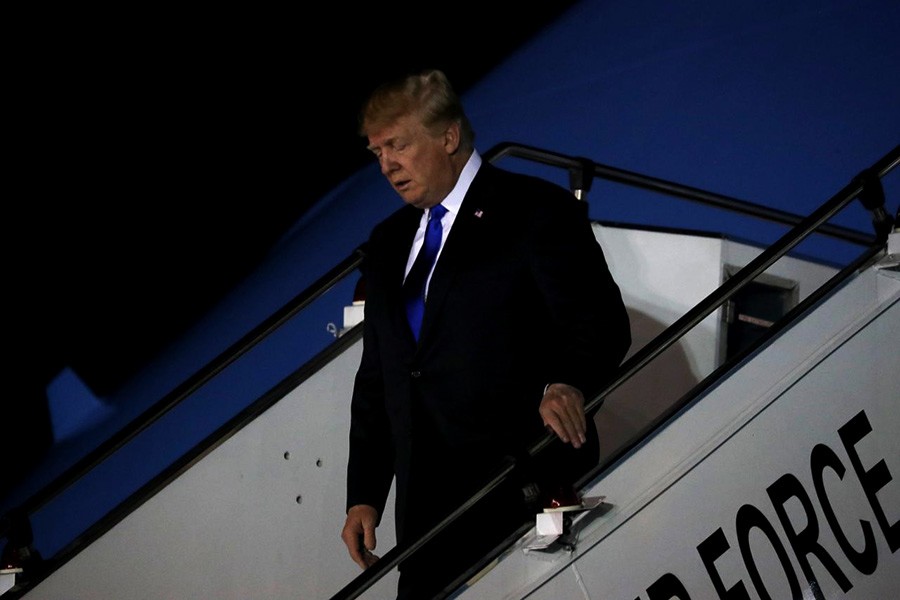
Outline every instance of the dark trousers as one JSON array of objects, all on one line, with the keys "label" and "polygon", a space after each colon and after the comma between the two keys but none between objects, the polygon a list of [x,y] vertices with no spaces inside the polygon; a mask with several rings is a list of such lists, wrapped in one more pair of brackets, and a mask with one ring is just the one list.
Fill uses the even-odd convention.
[{"label": "dark trousers", "polygon": [[[495,488],[399,565],[398,600],[436,600],[447,597],[460,586],[447,587],[455,582],[463,583],[496,555],[494,551],[525,525],[534,525],[535,514],[541,510],[545,494],[562,485],[571,485],[598,462],[599,448],[595,429],[589,429],[588,443],[579,450],[555,441],[537,457],[529,457],[523,448],[514,458],[517,467]],[[397,517],[405,521],[400,542],[408,545],[418,540],[498,475],[503,464],[497,452],[491,461],[481,451],[466,453],[440,446],[435,442],[441,438],[432,431],[419,439],[419,463],[413,462],[412,483],[405,514]]]},{"label": "dark trousers", "polygon": [[483,498],[399,565],[400,577],[398,587],[398,600],[436,600],[449,596],[459,585],[450,586],[455,580],[465,577],[460,583],[474,575],[502,549],[505,542],[525,524],[530,524],[534,518],[534,512],[523,499],[523,494],[511,484],[504,486]]}]

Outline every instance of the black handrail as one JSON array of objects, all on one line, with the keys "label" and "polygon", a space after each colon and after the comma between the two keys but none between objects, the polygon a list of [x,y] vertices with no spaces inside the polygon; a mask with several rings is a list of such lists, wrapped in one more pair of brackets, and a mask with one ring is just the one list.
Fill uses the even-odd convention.
[{"label": "black handrail", "polygon": [[[233,344],[155,404],[69,468],[16,508],[17,513],[30,515],[48,503],[154,423],[276,330],[358,268],[365,255],[365,244],[357,248],[346,258],[276,312]],[[585,159],[572,157],[518,144],[502,143],[485,153],[485,159],[493,162],[505,156],[512,156],[569,169],[571,184],[579,189],[589,190],[591,178],[597,177],[734,211],[751,216],[790,224],[801,223],[810,219],[717,194],[647,176],[597,164]],[[871,245],[876,238],[851,230],[822,223],[834,213],[829,214],[816,222],[820,232],[853,243]],[[899,147],[866,172],[881,177],[897,165]],[[492,489],[492,483],[437,526],[433,533],[437,533]],[[432,538],[430,533],[425,538],[405,549],[399,549],[395,564]],[[588,405],[589,410],[597,407],[604,397],[624,381],[625,377],[616,377],[615,386],[605,391]],[[628,367],[636,357],[642,357],[640,365],[634,364],[636,372],[665,348],[649,357],[639,353],[622,367]],[[503,468],[493,485],[497,485],[517,467],[512,463]],[[530,449],[532,455],[540,451],[555,438],[549,435]],[[689,313],[676,324],[689,329],[688,321],[697,318]],[[390,551],[379,563],[385,565],[393,561]],[[668,346],[678,338],[673,335],[671,340],[661,339]],[[374,570],[370,569],[363,574],[374,576]],[[862,187],[858,181],[849,187]],[[739,288],[733,283],[732,293]],[[0,530],[0,538],[8,533]]]},{"label": "black handrail", "polygon": [[[605,398],[642,369],[737,292],[812,233],[829,219],[863,193],[866,181],[871,181],[871,177],[856,176],[851,182],[806,218],[800,219],[793,228],[704,299],[623,363],[607,386],[586,404],[586,411],[590,414],[598,410]],[[485,486],[420,538],[410,543],[397,545],[333,596],[329,600],[354,600],[382,577],[449,526],[482,498],[507,480],[519,467],[519,460],[514,457],[506,457],[494,476]],[[728,368],[778,333],[790,319],[795,319],[804,310],[822,297],[825,291],[812,295],[799,306],[779,320],[779,326],[771,329],[723,366]],[[883,249],[883,239],[870,238],[870,246],[858,259],[837,274],[821,288],[832,289]],[[646,430],[641,432],[641,439],[657,428],[700,392],[695,391],[709,386],[711,381],[720,377],[724,370],[718,369],[698,384]],[[900,160],[900,145],[862,173],[876,173],[879,179],[895,168]],[[528,449],[529,461],[557,439],[554,434],[546,433]],[[594,479],[614,462],[605,461],[583,477],[579,484]],[[550,164],[561,156],[541,152],[541,157]],[[563,158],[563,162],[577,169],[581,164]],[[881,214],[877,207],[865,207],[874,213]],[[627,449],[622,447],[615,457],[621,456]],[[457,580],[457,585],[465,581],[467,574]],[[528,149],[526,154],[532,157],[533,149]],[[629,448],[640,440],[631,440]],[[739,203],[732,206],[739,211]]]},{"label": "black handrail", "polygon": [[[650,191],[693,201],[714,207],[728,210],[761,219],[788,225],[796,225],[802,221],[802,217],[788,212],[665,180],[605,165],[595,163],[587,159],[574,157],[515,143],[501,143],[485,153],[485,159],[493,161],[506,156],[521,158],[552,166],[568,168],[573,182],[586,179],[583,172],[589,170],[594,177]],[[818,232],[834,238],[862,245],[869,245],[874,242],[874,237],[852,229],[827,224],[823,224]]]},{"label": "black handrail", "polygon": [[[359,267],[364,255],[364,245],[357,248],[344,260],[292,299],[274,314],[223,351],[210,362],[157,402],[67,469],[22,503],[18,509],[28,514],[37,511],[157,421],[294,316]],[[595,163],[587,159],[574,157],[521,144],[506,142],[495,146],[483,154],[486,160],[493,162],[507,156],[521,158],[548,165],[569,169],[574,186],[587,189],[592,176],[694,201],[755,217],[793,225],[802,221],[800,216],[733,198],[649,176]],[[868,246],[874,239],[855,230],[824,224],[820,231],[836,238]]]},{"label": "black handrail", "polygon": [[[353,253],[269,317],[226,349],[157,402],[22,503],[18,509],[29,514],[37,511],[161,418],[230,365],[243,356],[294,316],[358,268],[364,253],[363,247],[358,247]],[[0,537],[6,534],[1,530]]]},{"label": "black handrail", "polygon": [[[606,396],[653,360],[745,286],[844,208],[863,193],[865,187],[863,178],[857,177],[841,190],[741,269],[715,290],[623,363],[610,387],[586,405],[586,411],[591,412],[598,409]],[[900,163],[900,146],[874,164],[872,170],[881,178]],[[531,449],[532,453],[540,450],[553,440],[555,436],[547,435]],[[883,245],[883,240],[872,237],[870,244]],[[872,212],[881,212],[873,207]]]},{"label": "black handrail", "polygon": [[[860,271],[876,257],[883,253],[883,246],[873,245],[845,267],[839,271],[802,301],[769,327],[765,332],[744,348],[728,359],[645,426],[636,432],[604,460],[582,478],[582,482],[593,480],[600,474],[627,454],[644,439],[658,429],[715,383],[725,374],[729,372],[737,365],[807,312],[823,298],[855,273]],[[627,364],[622,364],[623,369],[629,368]]]}]

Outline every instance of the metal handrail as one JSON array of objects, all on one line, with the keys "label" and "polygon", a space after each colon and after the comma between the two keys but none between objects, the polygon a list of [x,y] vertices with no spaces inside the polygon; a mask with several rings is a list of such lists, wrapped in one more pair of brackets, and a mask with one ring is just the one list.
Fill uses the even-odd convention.
[{"label": "metal handrail", "polygon": [[[590,181],[584,176],[589,174],[595,177],[666,195],[677,197],[710,206],[781,224],[796,225],[804,219],[799,215],[732,197],[712,192],[635,172],[596,163],[584,158],[574,157],[525,145],[510,143],[501,143],[485,153],[485,159],[493,161],[506,156],[520,158],[552,166],[568,168],[570,173],[570,181]],[[873,236],[845,227],[823,224],[819,229],[819,233],[841,240],[863,245],[870,245],[875,240]]]},{"label": "metal handrail", "polygon": [[[363,246],[359,246],[350,255],[291,300],[280,309],[238,340],[157,402],[22,503],[18,509],[28,514],[37,511],[78,481],[83,476],[127,444],[221,372],[251,350],[268,336],[358,268],[364,254]],[[1,530],[0,536],[6,535]]]},{"label": "metal handrail", "polygon": [[[365,256],[364,243],[333,268],[156,403],[21,504],[16,510],[29,515],[41,508],[177,406],[183,401],[358,268]],[[648,176],[594,163],[588,160],[512,143],[502,143],[483,154],[486,160],[494,162],[506,156],[518,157],[570,170],[570,181],[580,189],[589,189],[591,177],[602,178],[776,222],[794,224],[805,232],[804,237],[817,228],[820,232],[842,240],[865,245],[874,244],[875,238],[850,229],[832,226],[824,222],[839,209],[820,216],[821,210],[806,218],[751,203]],[[699,313],[699,305],[674,324],[678,332],[666,330],[655,340],[661,347],[657,350],[650,349],[651,343],[621,366],[613,383],[587,405],[588,411],[598,407],[604,397],[654,358],[703,317]],[[385,555],[378,565],[395,565],[416,550],[509,476],[518,466],[514,460],[500,469],[498,477],[420,540],[406,548],[396,548]],[[868,171],[881,177],[896,166],[900,153],[897,147]],[[373,566],[345,588],[350,593],[359,585],[363,591],[381,576]],[[765,269],[771,256],[768,250],[746,267],[758,272]],[[548,435],[528,451],[533,456],[555,439]],[[743,270],[729,280],[728,293],[735,293],[743,284],[738,279]],[[853,193],[841,208],[859,194],[863,186],[857,180],[848,186]],[[783,244],[785,253],[800,241],[786,243],[790,233],[775,244]],[[711,302],[726,294],[717,291],[706,299]],[[4,537],[7,531],[0,531],[0,537]]]}]

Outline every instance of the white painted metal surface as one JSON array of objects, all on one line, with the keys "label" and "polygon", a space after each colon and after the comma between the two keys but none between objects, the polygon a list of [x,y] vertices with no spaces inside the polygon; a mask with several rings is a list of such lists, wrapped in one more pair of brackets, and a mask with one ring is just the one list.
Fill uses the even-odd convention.
[{"label": "white painted metal surface", "polygon": [[[204,598],[220,600],[266,599],[307,600],[330,598],[362,571],[348,557],[339,535],[344,515],[344,484],[352,375],[359,361],[361,345],[356,344],[219,447],[26,595],[27,600],[160,600]],[[379,550],[386,551],[395,545],[392,514],[387,514],[379,531]],[[372,598],[389,598],[396,586],[396,575],[390,574],[372,589]]]}]

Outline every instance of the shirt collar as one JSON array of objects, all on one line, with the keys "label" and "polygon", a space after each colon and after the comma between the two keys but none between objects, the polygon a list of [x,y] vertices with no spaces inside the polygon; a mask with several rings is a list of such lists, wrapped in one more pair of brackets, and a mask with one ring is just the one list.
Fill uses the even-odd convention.
[{"label": "shirt collar", "polygon": [[463,200],[470,186],[482,163],[482,159],[477,150],[473,150],[454,187],[445,199],[440,203],[454,215],[458,214]]}]

